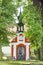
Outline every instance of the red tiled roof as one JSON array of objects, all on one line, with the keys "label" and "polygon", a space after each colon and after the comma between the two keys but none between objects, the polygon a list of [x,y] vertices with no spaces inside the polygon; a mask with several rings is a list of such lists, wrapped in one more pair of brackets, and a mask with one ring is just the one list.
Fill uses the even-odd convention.
[{"label": "red tiled roof", "polygon": [[25,42],[29,43],[31,41],[29,39],[25,37]]},{"label": "red tiled roof", "polygon": [[12,43],[13,42],[17,42],[17,37],[13,38],[14,39],[10,42]]},{"label": "red tiled roof", "polygon": [[[12,43],[17,42],[17,37],[13,38],[14,39],[10,42]],[[26,36],[25,39],[25,43],[29,43],[30,41]]]}]

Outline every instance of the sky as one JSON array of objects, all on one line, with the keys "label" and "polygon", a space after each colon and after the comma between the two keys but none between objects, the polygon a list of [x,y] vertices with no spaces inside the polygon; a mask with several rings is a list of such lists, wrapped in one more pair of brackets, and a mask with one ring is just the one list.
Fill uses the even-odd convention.
[{"label": "sky", "polygon": [[[18,7],[17,11],[18,10],[17,16],[19,16],[20,12],[20,9],[22,14],[23,10],[23,6],[19,6],[21,7]],[[16,23],[20,22],[18,20],[16,16]]]},{"label": "sky", "polygon": [[[20,3],[20,5],[17,9],[18,12],[16,17],[16,15],[14,14],[16,21],[17,24],[19,22],[17,18],[18,15],[19,17],[20,11],[21,9],[21,14],[23,12],[23,8],[24,4],[21,5]],[[22,4],[24,2],[27,6],[27,0],[22,0]],[[16,5],[16,2],[15,3]]]}]

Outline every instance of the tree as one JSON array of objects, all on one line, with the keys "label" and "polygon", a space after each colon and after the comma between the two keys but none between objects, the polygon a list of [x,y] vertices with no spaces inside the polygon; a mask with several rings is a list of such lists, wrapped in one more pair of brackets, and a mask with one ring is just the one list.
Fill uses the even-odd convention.
[{"label": "tree", "polygon": [[[42,19],[41,24],[42,22],[42,32],[43,30],[43,0],[33,0],[33,4],[38,7],[40,7],[40,8]],[[43,60],[43,35],[42,37],[41,45],[40,49],[40,53],[41,55],[40,54],[41,58],[39,59]]]},{"label": "tree", "polygon": [[31,43],[31,47],[35,47],[33,48],[37,50],[41,45],[42,32],[42,28],[41,24],[42,26],[41,20],[42,22],[41,18],[42,20],[41,15],[40,7],[35,6],[33,5],[33,1],[32,0],[28,0],[28,5],[26,6],[25,4],[24,9],[24,10],[21,16],[23,16],[23,17],[22,21],[26,24],[28,28],[26,32],[25,31],[26,36],[30,39]]},{"label": "tree", "polygon": [[[0,16],[0,31],[2,32],[3,31],[4,33],[4,29],[6,31],[8,31],[7,28],[10,27],[15,24],[15,20],[14,19],[13,14],[16,13],[16,7],[14,5],[13,3],[12,5],[13,1],[11,0],[6,0],[8,1],[3,0],[1,1],[2,5],[1,3],[1,7],[0,11],[1,9]],[[6,33],[6,32],[5,31],[5,33]],[[1,32],[1,34],[2,34],[2,33]]]},{"label": "tree", "polygon": [[[17,13],[16,12],[16,6],[14,4],[13,0],[0,0],[0,54],[1,52],[1,46],[4,45],[8,45],[9,41],[8,39],[8,35],[12,32],[8,31],[8,28],[13,26],[14,24],[15,26],[15,20],[13,14]],[[0,55],[1,57],[1,53]]]}]

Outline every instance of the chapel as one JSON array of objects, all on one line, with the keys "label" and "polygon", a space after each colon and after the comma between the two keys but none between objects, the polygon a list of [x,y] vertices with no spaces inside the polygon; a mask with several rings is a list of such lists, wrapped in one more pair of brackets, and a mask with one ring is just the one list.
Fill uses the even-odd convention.
[{"label": "chapel", "polygon": [[16,25],[18,25],[17,30],[16,37],[12,39],[11,44],[11,57],[16,60],[26,60],[30,59],[30,44],[31,44],[29,39],[26,37],[25,37],[23,33],[24,29],[24,24],[21,22],[20,22]]}]

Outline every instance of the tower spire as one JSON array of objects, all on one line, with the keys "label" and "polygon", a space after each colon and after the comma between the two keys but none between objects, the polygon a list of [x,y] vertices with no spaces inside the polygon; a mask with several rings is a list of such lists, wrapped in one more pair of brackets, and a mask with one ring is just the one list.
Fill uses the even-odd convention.
[{"label": "tower spire", "polygon": [[21,8],[20,7],[20,12],[18,18],[19,21],[17,29],[18,32],[23,32],[24,30],[24,24],[22,22],[21,12]]},{"label": "tower spire", "polygon": [[20,12],[18,18],[19,22],[22,22],[21,13],[21,6],[20,8]]}]

